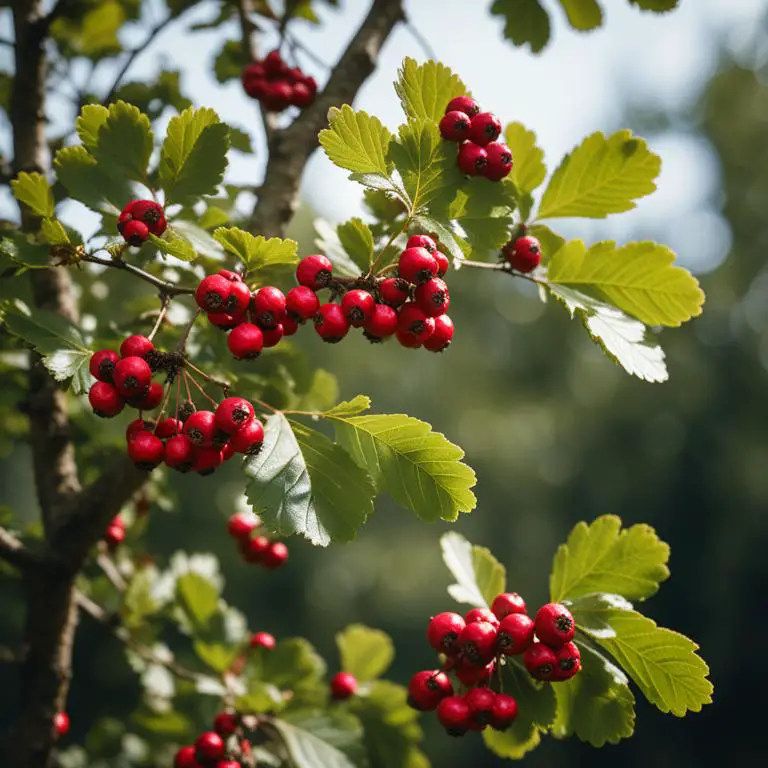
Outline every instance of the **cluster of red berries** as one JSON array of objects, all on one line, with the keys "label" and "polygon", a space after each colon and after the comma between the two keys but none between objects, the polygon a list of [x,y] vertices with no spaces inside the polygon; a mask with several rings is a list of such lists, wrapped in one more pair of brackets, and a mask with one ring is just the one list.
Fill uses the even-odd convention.
[{"label": "cluster of red berries", "polygon": [[163,208],[156,201],[139,199],[131,201],[123,209],[118,219],[117,226],[120,233],[128,244],[135,247],[141,246],[148,239],[150,234],[157,236],[163,235],[167,227],[167,222]]},{"label": "cluster of red berries", "polygon": [[446,140],[460,143],[457,158],[458,165],[462,172],[471,176],[482,176],[493,181],[500,181],[510,173],[513,166],[512,152],[506,144],[498,141],[502,128],[500,120],[491,112],[481,112],[479,104],[469,96],[459,96],[450,101],[439,124],[441,135]]},{"label": "cluster of red berries", "polygon": [[237,712],[223,711],[215,716],[212,730],[201,733],[192,745],[182,747],[176,754],[174,761],[174,768],[238,768],[252,764],[252,754],[250,742],[243,737],[244,726],[248,724]]},{"label": "cluster of red berries", "polygon": [[231,516],[228,522],[228,533],[237,543],[241,557],[247,563],[260,565],[269,570],[276,570],[286,563],[289,555],[288,548],[284,542],[270,539],[263,535],[253,535],[262,525],[261,519],[252,512],[239,512]]},{"label": "cluster of red berries", "polygon": [[519,272],[526,274],[531,272],[541,263],[542,255],[540,242],[536,237],[529,235],[522,234],[508,241],[501,249],[501,259],[506,262],[514,269]]},{"label": "cluster of red berries", "polygon": [[313,77],[304,74],[300,67],[290,67],[282,58],[279,50],[273,50],[262,59],[247,65],[242,71],[242,84],[247,95],[259,101],[269,111],[279,112],[292,105],[301,108],[306,108],[314,102],[317,92],[317,83]]},{"label": "cluster of red berries", "polygon": [[[581,669],[580,654],[573,640],[576,625],[569,611],[561,604],[549,603],[539,609],[534,620],[528,616],[525,602],[517,593],[503,593],[496,597],[490,610],[485,608],[473,608],[463,617],[455,612],[445,612],[432,617],[426,635],[431,646],[447,658],[442,669],[420,671],[413,676],[409,685],[409,704],[420,711],[436,711],[439,721],[451,735],[459,736],[470,730],[481,731],[488,726],[502,731],[511,725],[518,713],[517,703],[513,697],[493,691],[489,686],[504,657],[522,654],[524,664],[531,675],[538,680],[555,682],[570,679]],[[462,695],[455,695],[449,672],[468,690]]]}]

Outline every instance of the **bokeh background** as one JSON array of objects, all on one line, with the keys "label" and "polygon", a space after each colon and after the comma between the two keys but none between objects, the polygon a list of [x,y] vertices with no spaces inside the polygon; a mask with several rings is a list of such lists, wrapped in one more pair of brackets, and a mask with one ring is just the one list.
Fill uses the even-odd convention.
[{"label": "bokeh background", "polygon": [[[534,604],[545,601],[551,555],[575,522],[605,513],[618,513],[626,523],[649,522],[672,547],[672,578],[645,608],[652,617],[699,640],[716,686],[714,705],[681,721],[639,702],[635,738],[598,751],[577,741],[547,741],[526,760],[530,766],[694,766],[765,760],[764,715],[768,523],[768,277],[764,267],[768,250],[768,3],[763,0],[683,0],[680,10],[667,16],[640,14],[619,3],[607,3],[607,26],[589,35],[574,34],[556,12],[551,45],[538,57],[510,47],[484,2],[411,0],[408,15],[440,59],[457,71],[485,107],[535,130],[551,164],[591,131],[630,127],[645,137],[665,161],[657,192],[634,211],[603,222],[566,222],[560,230],[589,240],[654,238],[670,244],[701,280],[709,298],[702,318],[662,335],[672,379],[665,385],[650,385],[631,378],[609,362],[566,315],[510,281],[466,270],[451,277],[456,339],[447,355],[412,355],[389,344],[373,350],[359,336],[335,347],[318,344],[312,334],[297,339],[317,363],[337,374],[344,397],[368,392],[377,411],[404,411],[429,421],[463,447],[478,476],[478,509],[453,526],[474,542],[489,546],[507,566],[510,585]],[[175,550],[213,551],[221,558],[228,600],[245,611],[252,628],[308,637],[335,665],[334,632],[359,620],[390,632],[398,649],[392,676],[401,682],[434,660],[423,637],[429,615],[451,607],[437,538],[449,525],[426,526],[384,500],[353,545],[322,550],[292,541],[290,566],[273,575],[249,568],[235,557],[223,523],[238,503],[243,481],[232,470],[213,481],[192,477],[175,478],[176,510],[150,512],[147,546],[163,563]],[[239,182],[259,183],[262,139],[257,113],[236,82],[221,87],[210,74],[212,58],[227,30],[196,34],[193,46],[183,28],[213,13],[204,6],[167,31],[138,63],[132,74],[152,78],[169,61],[181,68],[184,92],[254,136],[256,156],[234,155],[230,174]],[[79,628],[69,709],[77,742],[100,717],[126,718],[141,691],[108,633],[86,620]],[[334,224],[362,211],[360,190],[316,152],[302,185],[304,204],[291,230],[306,254],[313,251],[312,221],[319,216]],[[395,126],[401,115],[391,83],[402,56],[426,57],[410,30],[401,26],[387,44],[378,69],[355,102]],[[26,446],[4,439],[0,461],[0,502],[25,519],[35,519],[36,507]],[[323,24],[296,33],[321,59],[334,60],[367,10],[365,2],[346,0],[338,10],[319,8]],[[436,766],[501,766],[474,738],[447,740],[427,717],[426,751]],[[0,579],[0,646],[12,648],[18,639],[21,612],[16,583]],[[0,660],[0,717],[5,721],[13,709],[13,666]],[[72,120],[71,106],[62,98],[55,105],[51,130]],[[0,196],[2,216],[15,216],[8,196]],[[0,125],[0,147],[8,149],[8,125]],[[79,226],[89,227],[88,216],[72,210]],[[8,28],[8,9],[1,9],[0,28]],[[323,72],[305,59],[306,68],[323,79]]]}]

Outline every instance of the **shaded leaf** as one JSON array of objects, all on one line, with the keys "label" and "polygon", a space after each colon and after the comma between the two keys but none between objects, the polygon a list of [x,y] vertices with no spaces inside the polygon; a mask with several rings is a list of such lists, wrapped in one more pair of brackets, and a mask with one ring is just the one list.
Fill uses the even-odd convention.
[{"label": "shaded leaf", "polygon": [[374,251],[374,239],[369,226],[359,218],[355,217],[337,226],[337,233],[340,243],[352,261],[363,271],[367,271],[373,261]]},{"label": "shaded leaf", "polygon": [[476,607],[489,607],[496,596],[505,591],[506,583],[506,570],[487,548],[473,545],[463,536],[455,532],[448,532],[441,537],[441,545],[443,560],[457,582],[448,587],[448,592],[457,602],[469,604]]},{"label": "shaded leaf", "polygon": [[149,119],[134,106],[122,101],[117,101],[109,106],[109,114],[98,129],[98,140],[92,151],[93,156],[102,164],[110,175],[145,182],[147,174],[147,168],[153,147],[153,136]]},{"label": "shaded leaf", "polygon": [[518,190],[527,193],[534,191],[544,180],[546,176],[546,167],[544,163],[544,152],[536,143],[536,135],[533,131],[526,129],[520,122],[513,122],[507,126],[504,133],[505,141],[511,150],[513,157],[513,168],[508,178],[517,186]]},{"label": "shaded leaf", "polygon": [[280,734],[294,768],[317,768],[321,766],[325,768],[356,768],[345,754],[322,739],[310,732],[279,719],[274,719],[270,723]]},{"label": "shaded leaf", "polygon": [[352,674],[360,681],[369,681],[378,678],[385,673],[393,661],[395,653],[394,645],[390,637],[383,631],[370,628],[361,624],[354,624],[345,628],[343,632],[337,633],[335,638],[341,661],[341,667],[344,671]]},{"label": "shaded leaf", "polygon": [[532,52],[539,53],[548,43],[550,36],[550,23],[549,16],[538,0],[494,0],[490,10],[493,15],[502,16],[505,20],[504,35],[517,46],[529,45]]},{"label": "shaded leaf", "polygon": [[64,147],[56,153],[54,164],[58,179],[72,198],[81,202],[94,211],[116,215],[132,196],[130,188],[125,179],[108,174],[95,158],[82,146]]},{"label": "shaded leaf", "polygon": [[188,262],[197,259],[197,254],[192,244],[185,238],[179,235],[170,228],[160,237],[150,234],[150,240],[155,247],[163,253]]},{"label": "shaded leaf", "polygon": [[198,572],[190,571],[180,576],[176,582],[176,602],[189,621],[194,634],[203,633],[218,610],[219,591],[215,585]]},{"label": "shaded leaf", "polygon": [[572,28],[581,31],[588,31],[597,28],[602,24],[603,18],[602,9],[596,0],[558,0],[565,11],[569,22]]}]

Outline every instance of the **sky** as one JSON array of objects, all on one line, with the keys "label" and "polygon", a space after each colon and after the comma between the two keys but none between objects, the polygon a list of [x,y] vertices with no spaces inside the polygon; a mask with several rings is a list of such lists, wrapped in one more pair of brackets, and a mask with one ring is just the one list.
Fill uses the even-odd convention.
[{"label": "sky", "polygon": [[[468,3],[464,0],[408,0],[405,7],[411,23],[420,30],[439,59],[459,74],[485,109],[495,112],[505,123],[516,119],[535,131],[549,163],[554,163],[589,133],[598,130],[609,132],[623,127],[622,118],[627,108],[676,109],[693,103],[702,85],[715,69],[721,48],[743,56],[756,24],[768,12],[768,0],[682,0],[679,10],[662,16],[637,11],[624,2],[606,0],[606,25],[589,34],[572,32],[555,0],[547,2],[554,23],[551,43],[540,56],[512,46],[502,36],[503,20],[488,13],[490,2]],[[652,148],[664,158],[657,193],[641,201],[634,212],[600,222],[564,222],[562,233],[590,240],[654,237],[670,243],[686,266],[703,273],[719,265],[730,246],[728,229],[718,212],[718,164],[708,144],[685,126],[649,138]],[[183,90],[198,104],[216,108],[223,120],[251,132],[257,151],[255,157],[233,152],[230,179],[258,185],[263,169],[262,135],[257,110],[236,81],[222,87],[211,75],[212,60],[226,37],[236,37],[239,31],[234,24],[212,32],[189,34],[188,25],[212,17],[216,6],[205,3],[164,32],[130,70],[130,78],[149,77],[165,64],[183,71]],[[403,119],[392,84],[403,57],[428,58],[409,28],[400,24],[385,45],[377,72],[366,82],[354,105],[377,115],[392,129]],[[361,188],[346,178],[347,173],[332,166],[321,151],[313,154],[302,183],[302,193],[322,217],[334,223],[361,213]],[[342,0],[340,10],[316,3],[323,22],[317,29],[304,22],[295,22],[295,36],[326,62],[334,62],[368,10],[369,2]],[[134,45],[144,34],[133,24],[124,29],[126,45]],[[327,75],[306,57],[300,62],[322,82]],[[162,18],[164,4],[159,2],[147,8],[150,20]],[[61,101],[54,111],[61,125],[72,119]],[[7,147],[7,126],[0,142]],[[77,215],[85,228],[88,219]],[[274,42],[266,38],[264,50]]]}]

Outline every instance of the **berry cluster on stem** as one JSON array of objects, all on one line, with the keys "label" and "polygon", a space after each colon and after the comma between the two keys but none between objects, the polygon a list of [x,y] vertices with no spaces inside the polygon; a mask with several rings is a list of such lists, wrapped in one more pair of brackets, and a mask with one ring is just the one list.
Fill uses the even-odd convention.
[{"label": "berry cluster on stem", "polygon": [[149,239],[150,234],[157,236],[163,235],[167,227],[167,220],[162,206],[153,200],[137,199],[127,204],[120,213],[117,224],[118,230],[128,244],[137,248]]},{"label": "berry cluster on stem", "polygon": [[241,78],[243,87],[247,95],[259,101],[267,111],[280,112],[290,106],[306,108],[314,102],[317,92],[317,83],[313,77],[305,74],[299,66],[291,67],[283,59],[279,50],[273,50],[262,59],[249,64],[243,69]]},{"label": "berry cluster on stem", "polygon": [[250,741],[245,738],[245,731],[253,728],[256,724],[255,718],[242,717],[237,711],[227,709],[219,713],[213,718],[212,729],[200,734],[192,745],[182,747],[177,751],[174,761],[174,768],[249,768],[255,765]]},{"label": "berry cluster on stem", "polygon": [[259,516],[251,511],[234,513],[228,521],[228,533],[237,543],[241,558],[247,563],[260,565],[268,570],[276,570],[287,562],[289,554],[287,545],[283,541],[273,540],[258,532],[263,524]]}]

